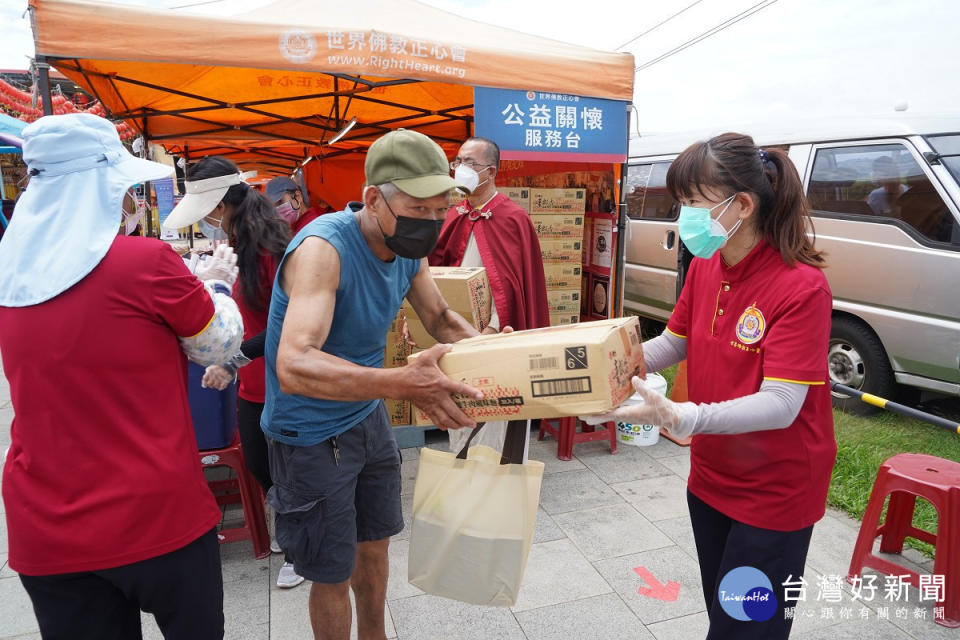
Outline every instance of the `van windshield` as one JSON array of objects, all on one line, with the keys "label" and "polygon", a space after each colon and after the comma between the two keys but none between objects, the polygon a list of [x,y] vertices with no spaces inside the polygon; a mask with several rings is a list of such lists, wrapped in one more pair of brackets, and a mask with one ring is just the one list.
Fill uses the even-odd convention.
[{"label": "van windshield", "polygon": [[941,160],[951,174],[960,182],[960,134],[948,134],[946,135],[930,136],[927,139],[932,148],[941,156]]}]

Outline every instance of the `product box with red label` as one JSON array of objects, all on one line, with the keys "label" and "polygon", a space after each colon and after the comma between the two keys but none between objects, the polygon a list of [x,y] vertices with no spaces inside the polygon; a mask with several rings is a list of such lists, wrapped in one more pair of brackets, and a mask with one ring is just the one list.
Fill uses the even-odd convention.
[{"label": "product box with red label", "polygon": [[505,187],[498,190],[504,195],[529,213],[530,207],[530,189],[525,187]]},{"label": "product box with red label", "polygon": [[550,313],[550,326],[559,326],[579,323],[580,318],[579,311],[573,312]]},{"label": "product box with red label", "polygon": [[581,216],[586,212],[586,193],[584,189],[555,189],[533,188],[530,192],[530,211],[532,215],[543,214],[577,214]]},{"label": "product box with red label", "polygon": [[541,239],[565,238],[584,239],[584,216],[580,214],[554,214],[540,215],[530,215],[537,235]]},{"label": "product box with red label", "polygon": [[544,267],[546,286],[548,290],[565,289],[580,287],[581,283],[582,266],[578,263],[546,263]]},{"label": "product box with red label", "polygon": [[581,306],[581,289],[577,288],[570,288],[566,289],[547,290],[548,309],[550,313],[579,313]]},{"label": "product box with red label", "polygon": [[582,239],[574,237],[567,238],[547,239],[543,238],[539,240],[542,258],[543,263],[548,263],[567,262],[571,263],[582,264]]},{"label": "product box with red label", "polygon": [[[634,393],[630,379],[635,375],[643,377],[645,373],[639,322],[636,317],[620,318],[508,333],[479,336],[458,342],[439,361],[438,366],[449,377],[480,389],[485,395],[481,400],[457,396],[455,400],[468,416],[478,421],[561,417],[609,412]],[[419,425],[431,424],[428,416],[415,407],[415,422]],[[420,355],[414,354],[409,357],[411,361]]]}]

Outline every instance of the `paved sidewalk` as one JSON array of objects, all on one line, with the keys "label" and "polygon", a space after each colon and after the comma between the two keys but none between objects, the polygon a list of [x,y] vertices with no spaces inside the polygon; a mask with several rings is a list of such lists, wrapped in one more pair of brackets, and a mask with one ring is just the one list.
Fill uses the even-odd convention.
[{"label": "paved sidewalk", "polygon": [[[530,457],[546,462],[536,533],[519,600],[512,609],[471,606],[424,594],[405,581],[409,531],[401,532],[391,543],[385,636],[401,640],[492,639],[543,640],[588,638],[626,640],[697,640],[704,637],[707,624],[685,494],[689,462],[688,450],[663,439],[655,446],[644,448],[621,446],[619,455],[610,455],[607,443],[577,444],[573,461],[557,461],[555,441],[532,442]],[[849,587],[844,581],[841,602],[817,601],[819,576],[845,576],[859,523],[839,513],[831,512],[815,527],[805,577],[808,583],[806,601],[798,606],[792,638],[803,640],[827,639],[916,640],[959,639],[960,633],[932,623],[932,604],[918,602],[919,593],[911,587],[907,601],[884,601],[882,585],[868,606],[853,601]],[[302,640],[311,637],[307,611],[308,583],[288,591],[273,586],[281,561],[279,556],[255,561],[249,542],[222,546],[227,640]],[[15,574],[7,565],[5,520],[0,519],[0,639],[40,638],[32,608]],[[676,601],[668,602],[639,595],[638,588],[645,586],[635,569],[642,566],[664,585],[673,580],[681,584]],[[415,448],[403,450],[403,505],[408,525],[419,452]],[[0,453],[8,447],[12,413],[6,381],[0,375]],[[162,638],[152,620],[144,615],[145,639]],[[431,431],[428,446],[445,448],[446,435]],[[933,562],[908,551],[921,570],[929,572]],[[233,509],[224,516],[228,522],[239,516]]]}]

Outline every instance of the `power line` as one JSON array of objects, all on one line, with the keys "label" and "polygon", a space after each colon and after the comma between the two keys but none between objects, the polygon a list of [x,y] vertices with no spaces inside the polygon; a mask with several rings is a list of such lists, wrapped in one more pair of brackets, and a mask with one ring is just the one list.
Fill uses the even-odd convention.
[{"label": "power line", "polygon": [[642,64],[635,68],[635,72],[641,71],[696,44],[701,41],[729,27],[778,1],[779,0],[763,0],[718,25],[672,49]]},{"label": "power line", "polygon": [[629,40],[620,46],[616,47],[615,51],[619,50],[651,32],[685,12],[689,9],[703,1],[704,0],[697,0],[659,23],[656,24],[642,33]]},{"label": "power line", "polygon": [[216,3],[224,1],[225,0],[205,0],[207,1],[196,2],[188,4],[181,5],[169,7],[166,8],[171,10],[176,9],[192,7]]}]

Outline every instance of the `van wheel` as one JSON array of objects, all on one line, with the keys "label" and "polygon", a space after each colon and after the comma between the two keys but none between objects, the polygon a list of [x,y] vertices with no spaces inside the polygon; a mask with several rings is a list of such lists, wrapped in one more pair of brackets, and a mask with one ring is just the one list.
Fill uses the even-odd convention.
[{"label": "van wheel", "polygon": [[[895,379],[885,350],[879,340],[871,330],[861,322],[852,318],[841,316],[833,318],[828,354],[828,368],[831,381],[889,399],[896,389]],[[858,415],[870,415],[876,413],[881,409],[862,402],[859,398],[832,392],[833,404],[836,408]]]}]

